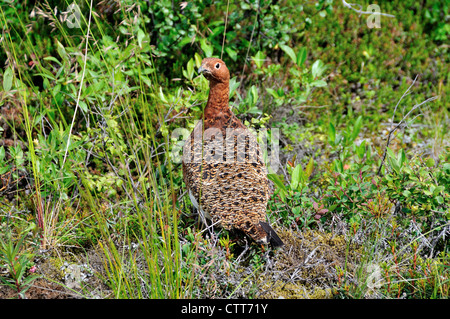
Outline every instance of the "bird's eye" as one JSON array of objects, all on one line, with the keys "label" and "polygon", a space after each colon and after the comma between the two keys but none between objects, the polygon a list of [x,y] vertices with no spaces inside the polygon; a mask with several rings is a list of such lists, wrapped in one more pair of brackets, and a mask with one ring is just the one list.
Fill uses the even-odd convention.
[{"label": "bird's eye", "polygon": [[216,69],[219,69],[220,68],[220,64],[218,62],[215,66]]}]

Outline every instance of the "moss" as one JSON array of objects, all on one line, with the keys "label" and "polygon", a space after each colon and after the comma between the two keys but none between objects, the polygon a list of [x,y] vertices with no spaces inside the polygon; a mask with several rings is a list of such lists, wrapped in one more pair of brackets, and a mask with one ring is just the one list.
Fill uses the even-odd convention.
[{"label": "moss", "polygon": [[48,259],[47,266],[47,272],[51,273],[51,278],[57,278],[60,280],[64,278],[64,273],[63,269],[64,261],[62,258],[58,257],[51,257]]},{"label": "moss", "polygon": [[351,270],[356,268],[355,262],[358,258],[361,249],[348,243],[342,235],[336,237],[331,233],[322,233],[316,230],[310,230],[303,232],[284,230],[279,234],[286,245],[278,251],[274,263],[274,267],[260,276],[258,284],[260,288],[259,298],[314,299],[332,298],[336,293],[335,287],[339,280],[336,270],[337,266]]},{"label": "moss", "polygon": [[65,275],[66,275],[65,270],[67,264],[77,263],[77,261],[73,254],[65,253],[66,254],[55,256],[51,256],[43,263],[42,263],[40,267],[43,268],[43,272],[47,277],[52,278],[57,278],[60,280],[64,279]]},{"label": "moss", "polygon": [[300,283],[287,283],[281,280],[279,280],[274,283],[267,283],[260,287],[261,288],[266,291],[259,298],[286,299],[328,299],[332,298],[337,294],[337,290],[333,288],[309,287],[308,285],[304,285]]}]

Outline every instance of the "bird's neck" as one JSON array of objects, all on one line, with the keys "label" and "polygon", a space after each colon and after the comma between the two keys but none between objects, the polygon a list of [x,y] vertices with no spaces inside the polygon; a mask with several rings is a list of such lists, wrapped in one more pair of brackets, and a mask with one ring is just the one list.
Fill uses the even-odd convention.
[{"label": "bird's neck", "polygon": [[229,107],[229,82],[210,82],[210,89],[207,104],[204,110],[204,120],[214,120],[222,118],[228,118],[232,116],[232,113]]}]

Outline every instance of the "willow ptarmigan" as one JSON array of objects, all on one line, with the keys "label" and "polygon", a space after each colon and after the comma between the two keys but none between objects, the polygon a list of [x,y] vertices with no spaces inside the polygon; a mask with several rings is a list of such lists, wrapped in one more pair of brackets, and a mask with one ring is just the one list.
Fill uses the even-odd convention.
[{"label": "willow ptarmigan", "polygon": [[183,147],[183,176],[191,201],[205,222],[205,216],[214,225],[218,225],[226,229],[239,229],[259,243],[264,244],[271,243],[275,248],[284,244],[266,221],[266,208],[269,197],[269,186],[266,174],[266,169],[259,146],[255,137],[232,112],[229,107],[229,86],[230,74],[225,64],[222,60],[214,58],[205,58],[202,62],[199,72],[209,80],[210,88],[208,100],[203,113],[203,119],[198,122]]}]

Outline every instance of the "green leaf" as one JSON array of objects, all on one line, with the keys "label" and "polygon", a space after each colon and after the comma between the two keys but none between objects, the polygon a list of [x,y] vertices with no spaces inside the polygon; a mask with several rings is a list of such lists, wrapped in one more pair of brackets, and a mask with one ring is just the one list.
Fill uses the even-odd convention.
[{"label": "green leaf", "polygon": [[392,150],[388,147],[387,150],[387,154],[389,157],[390,158],[395,160],[396,158],[396,157]]},{"label": "green leaf", "polygon": [[342,173],[343,171],[343,165],[341,160],[336,159],[335,161],[334,159],[334,170],[335,172]]},{"label": "green leaf", "polygon": [[[414,174],[413,173],[412,169],[410,167],[406,166],[405,165],[403,169],[404,171],[404,172],[410,175]],[[417,178],[414,176],[409,177],[414,180],[415,179]]]},{"label": "green leaf", "polygon": [[273,89],[269,88],[266,88],[266,91],[270,94],[276,99],[280,98],[279,97],[278,92]]},{"label": "green leaf", "polygon": [[230,81],[229,88],[230,86],[230,98],[233,97],[236,90],[239,86],[240,84],[241,83],[236,80],[236,77],[233,77]]},{"label": "green leaf", "polygon": [[313,65],[312,64],[311,72],[314,80],[315,79],[319,77],[320,77],[327,68],[320,59],[316,61],[315,61]]},{"label": "green leaf", "polygon": [[357,146],[356,151],[357,156],[361,159],[364,157],[365,152],[366,148],[365,147],[365,142],[367,141],[363,140],[359,146]]},{"label": "green leaf", "polygon": [[257,68],[261,68],[265,60],[265,55],[262,51],[258,51],[254,57],[252,57],[252,58],[255,63],[257,67]]},{"label": "green leaf", "polygon": [[301,104],[306,103],[307,99],[307,97],[303,94],[301,95],[296,97],[295,99],[297,102],[297,103]]},{"label": "green leaf", "polygon": [[167,99],[166,99],[164,94],[162,90],[162,87],[160,87],[159,94],[160,99],[165,103],[168,103]]},{"label": "green leaf", "polygon": [[356,121],[353,127],[353,130],[351,136],[351,140],[348,142],[353,142],[357,137],[360,131],[362,124],[362,116],[359,116]]},{"label": "green leaf", "polygon": [[194,61],[192,58],[188,61],[187,66],[187,74],[184,74],[185,76],[188,80],[192,80],[192,79],[194,75]]},{"label": "green leaf", "polygon": [[234,50],[229,47],[226,47],[225,50],[229,56],[233,61],[236,61],[237,59],[237,51]]},{"label": "green leaf", "polygon": [[137,37],[139,47],[142,48],[142,41],[145,36],[145,32],[140,28],[138,28]]},{"label": "green leaf", "polygon": [[334,126],[330,121],[329,125],[328,134],[329,143],[334,146],[337,144],[335,144],[336,138],[336,131]]},{"label": "green leaf", "polygon": [[371,157],[372,151],[371,146],[369,143],[367,146],[367,150],[366,151],[367,153],[366,157],[367,159],[371,159],[372,155]]},{"label": "green leaf", "polygon": [[283,202],[286,201],[286,197],[287,193],[286,187],[276,174],[267,174],[267,178],[271,180],[277,186],[278,194],[279,196],[280,194],[281,199]]},{"label": "green leaf", "polygon": [[88,107],[86,103],[84,101],[80,100],[79,102],[79,106],[84,113],[87,113],[88,111]]},{"label": "green leaf", "polygon": [[38,73],[35,75],[39,75],[45,78],[44,81],[47,79],[56,80],[56,78],[47,70],[43,68],[41,70],[45,72],[43,73]]},{"label": "green leaf", "polygon": [[56,63],[60,66],[62,66],[62,64],[59,60],[52,56],[50,56],[42,58],[46,61],[51,61]]},{"label": "green leaf", "polygon": [[4,157],[5,157],[5,150],[4,146],[1,146],[0,149],[0,162],[3,161]]},{"label": "green leaf", "polygon": [[405,161],[406,157],[405,153],[403,149],[401,149],[398,154],[397,158],[397,162],[400,168],[402,167]]},{"label": "green leaf", "polygon": [[313,157],[311,157],[305,169],[305,174],[306,178],[309,178],[313,171],[314,165],[314,161]]},{"label": "green leaf", "polygon": [[262,110],[259,109],[255,106],[251,107],[247,112],[247,113],[256,114],[262,114]]},{"label": "green leaf", "polygon": [[283,44],[279,44],[279,46],[291,59],[294,63],[297,63],[297,58],[295,53],[293,49],[288,46]]},{"label": "green leaf", "polygon": [[436,186],[438,187],[434,188],[433,192],[433,196],[435,196],[442,192],[445,188],[444,186]]},{"label": "green leaf", "polygon": [[201,44],[201,48],[204,53],[205,57],[212,57],[213,53],[213,47],[207,43],[206,39],[204,38],[203,38],[200,43]]},{"label": "green leaf", "polygon": [[313,81],[309,84],[313,87],[323,87],[327,86],[327,85],[326,81],[320,80],[316,80],[314,81]]},{"label": "green leaf", "polygon": [[52,92],[53,97],[57,97],[55,96],[60,92],[61,88],[61,84],[59,83],[57,84],[53,87]]},{"label": "green leaf", "polygon": [[290,185],[292,190],[298,189],[296,188],[298,187],[300,180],[300,175],[302,172],[302,168],[300,164],[296,164],[298,165],[294,168],[291,179],[291,185]]},{"label": "green leaf", "polygon": [[258,98],[258,94],[257,89],[255,85],[252,85],[251,89],[250,87],[251,104],[251,105],[255,105],[257,102]]},{"label": "green leaf", "polygon": [[294,216],[294,217],[301,216],[302,207],[300,206],[296,206],[292,208],[292,212]]},{"label": "green leaf", "polygon": [[280,191],[282,191],[285,195],[287,192],[287,190],[285,186],[281,180],[278,176],[279,175],[273,174],[268,174],[267,176],[270,180],[274,182],[274,183]]},{"label": "green leaf", "polygon": [[57,51],[61,58],[66,61],[67,59],[68,61],[68,56],[66,51],[63,45],[57,40],[56,39],[57,45]]},{"label": "green leaf", "polygon": [[444,163],[442,166],[445,171],[447,171],[447,174],[450,174],[450,163]]},{"label": "green leaf", "polygon": [[202,59],[202,57],[196,52],[194,56],[196,68],[198,69],[201,65]]},{"label": "green leaf", "polygon": [[3,87],[5,92],[7,92],[11,90],[12,86],[13,76],[13,72],[10,66],[5,71],[3,77]]},{"label": "green leaf", "polygon": [[395,158],[389,157],[389,161],[391,166],[398,175],[400,172],[400,168]]}]

